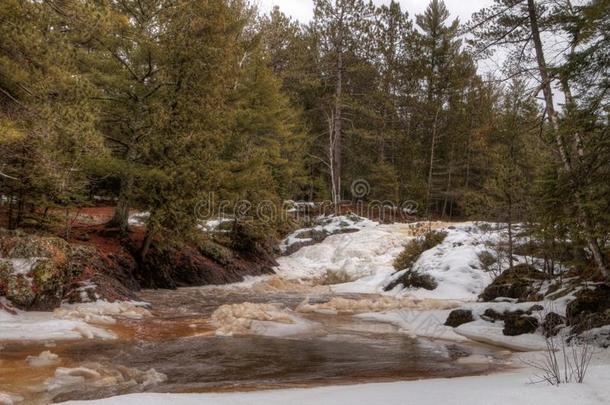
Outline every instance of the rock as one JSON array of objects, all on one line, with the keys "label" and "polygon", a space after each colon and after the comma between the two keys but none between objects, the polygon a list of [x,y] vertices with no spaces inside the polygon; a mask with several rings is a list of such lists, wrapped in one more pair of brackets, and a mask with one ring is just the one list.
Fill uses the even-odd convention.
[{"label": "rock", "polygon": [[243,281],[245,276],[256,276],[266,274],[274,274],[273,268],[277,263],[272,256],[261,253],[246,253],[233,251],[231,255],[220,258],[215,255],[211,258],[207,253],[209,249],[203,251],[201,247],[191,246],[183,246],[179,248],[153,246],[143,262],[139,263],[137,274],[138,282],[142,288],[167,288],[172,289],[180,287],[211,285],[221,285]]},{"label": "rock", "polygon": [[542,295],[539,291],[542,282],[548,278],[546,274],[528,265],[521,264],[507,270],[494,280],[483,292],[479,297],[484,301],[489,302],[501,297],[512,298],[521,301],[539,301],[543,299]]},{"label": "rock", "polygon": [[7,299],[13,303],[17,308],[24,309],[31,307],[36,299],[36,295],[30,281],[24,275],[17,275],[10,278],[9,279],[6,285],[4,293]]},{"label": "rock", "polygon": [[[104,254],[94,246],[89,246],[78,244],[69,244],[62,239],[52,236],[43,236],[27,234],[21,232],[1,231],[0,236],[0,252],[6,258],[0,259],[0,295],[6,296],[17,308],[25,310],[51,311],[59,306],[64,299],[70,302],[77,302],[104,299],[109,301],[138,299],[133,292],[138,290],[139,286],[133,275],[135,271],[135,260],[123,259],[131,256],[127,253],[115,257],[111,254]],[[92,290],[83,291],[82,285],[94,286]]]},{"label": "rock", "polygon": [[528,309],[527,313],[530,314],[531,314],[534,312],[538,312],[544,310],[544,308],[543,306],[539,304],[536,304],[534,305]]},{"label": "rock", "polygon": [[534,333],[539,325],[537,318],[529,316],[521,316],[514,314],[516,315],[512,315],[506,316],[504,321],[505,325],[503,330],[503,334],[507,336],[518,336],[523,334]]},{"label": "rock", "polygon": [[347,227],[348,228],[339,228],[331,232],[324,230],[308,229],[295,235],[295,238],[300,240],[300,241],[293,243],[280,253],[283,256],[288,256],[296,252],[305,247],[315,245],[321,243],[328,237],[333,235],[353,233],[358,232],[358,229],[351,228]]},{"label": "rock", "polygon": [[533,311],[531,307],[528,311],[519,310],[511,311],[507,311],[500,313],[491,308],[487,308],[484,312],[481,318],[490,322],[494,322],[499,320],[502,321],[510,317],[520,317],[526,315],[531,315]]},{"label": "rock", "polygon": [[446,326],[457,327],[463,324],[468,323],[474,321],[474,318],[471,310],[458,309],[451,312],[448,317],[445,323]]},{"label": "rock", "polygon": [[486,309],[481,317],[483,319],[492,323],[498,320],[504,320],[504,314],[502,314],[494,310],[494,309],[489,308],[487,309]]},{"label": "rock", "polygon": [[565,325],[566,321],[566,318],[554,312],[549,312],[544,318],[542,325],[544,332],[545,337],[551,337],[556,336],[560,329],[560,326]]},{"label": "rock", "polygon": [[395,288],[396,286],[401,285],[405,288],[423,288],[427,290],[433,290],[437,288],[438,284],[436,280],[431,276],[427,274],[423,274],[417,271],[407,270],[404,274],[399,277],[386,286],[384,290],[389,291]]},{"label": "rock", "polygon": [[593,289],[585,289],[578,292],[575,299],[568,304],[566,311],[568,325],[571,326],[574,333],[579,334],[587,330],[604,326],[610,324],[610,286],[604,285],[600,285]]},{"label": "rock", "polygon": [[70,259],[70,246],[62,239],[50,236],[41,236],[5,231],[0,236],[0,252],[5,258],[0,265],[0,294],[4,294],[14,305],[21,309],[32,310],[47,310],[59,305],[63,294],[63,287],[70,277],[67,266]]}]

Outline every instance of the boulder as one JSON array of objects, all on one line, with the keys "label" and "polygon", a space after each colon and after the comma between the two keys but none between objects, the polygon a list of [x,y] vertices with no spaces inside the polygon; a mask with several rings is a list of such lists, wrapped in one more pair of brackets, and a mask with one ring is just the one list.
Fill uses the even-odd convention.
[{"label": "boulder", "polygon": [[417,271],[412,270],[408,270],[399,277],[387,285],[384,290],[389,291],[395,288],[396,286],[401,285],[405,288],[422,288],[428,290],[433,290],[437,288],[438,284],[436,280],[430,275],[421,273]]},{"label": "boulder", "polygon": [[504,320],[504,314],[496,311],[493,309],[490,308],[486,309],[481,317],[483,319],[492,323],[498,320]]},{"label": "boulder", "polygon": [[[26,234],[18,231],[13,232],[5,231],[0,234],[0,295],[4,295],[16,308],[28,310],[51,311],[59,306],[64,299],[70,302],[92,301],[98,299],[105,299],[109,301],[138,299],[133,292],[139,289],[138,283],[133,276],[135,272],[135,260],[124,260],[123,256],[114,258],[109,254],[105,254],[92,245],[69,244],[64,240],[56,237]],[[125,257],[132,257],[125,252]]]},{"label": "boulder", "polygon": [[59,305],[63,295],[63,288],[70,277],[68,269],[68,265],[70,258],[70,246],[62,239],[50,236],[41,236],[24,234],[19,232],[3,232],[0,236],[0,252],[2,256],[0,267],[0,294],[5,295],[17,308],[29,310],[50,310]]},{"label": "boulder", "polygon": [[474,318],[471,310],[456,309],[452,311],[449,315],[445,323],[446,326],[457,327],[461,325],[466,323],[473,322]]},{"label": "boulder", "polygon": [[538,319],[534,317],[528,316],[522,316],[515,314],[504,317],[504,325],[503,334],[507,336],[517,336],[521,335],[535,332],[539,325]]},{"label": "boulder", "polygon": [[568,325],[571,326],[574,333],[579,334],[587,330],[604,326],[610,324],[610,286],[604,285],[600,285],[592,289],[585,289],[578,292],[575,299],[568,304],[566,311]]},{"label": "boulder", "polygon": [[526,315],[532,315],[533,312],[540,311],[545,308],[540,305],[534,305],[526,311],[523,310],[507,311],[500,313],[491,308],[486,309],[481,317],[481,318],[490,322],[494,322],[499,320],[503,322],[506,318],[513,317],[520,317]]},{"label": "boulder", "polygon": [[520,301],[541,301],[543,297],[539,290],[542,282],[548,278],[546,274],[528,265],[520,264],[504,272],[491,283],[483,292],[479,297],[484,301],[489,302],[501,297],[516,299]]},{"label": "boulder", "polygon": [[544,334],[547,338],[550,337],[556,336],[561,328],[561,326],[566,324],[566,318],[554,312],[549,312],[544,318],[542,325],[543,331],[544,329]]}]

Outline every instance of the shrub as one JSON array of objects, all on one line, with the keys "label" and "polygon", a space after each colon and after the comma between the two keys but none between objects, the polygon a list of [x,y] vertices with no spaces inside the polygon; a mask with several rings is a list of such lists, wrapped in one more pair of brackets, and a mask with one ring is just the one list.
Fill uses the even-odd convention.
[{"label": "shrub", "polygon": [[394,268],[399,271],[409,268],[416,262],[419,257],[424,251],[422,242],[418,240],[412,240],[406,245],[404,249],[400,254],[395,260],[393,264]]},{"label": "shrub", "polygon": [[424,236],[424,251],[427,250],[431,249],[442,243],[448,235],[447,232],[435,231],[431,231]]},{"label": "shrub", "polygon": [[487,272],[493,271],[493,270],[492,266],[497,263],[497,260],[495,256],[490,252],[486,250],[478,254],[478,258],[482,269]]},{"label": "shrub", "polygon": [[398,271],[406,269],[410,269],[420,256],[425,251],[433,248],[443,242],[448,233],[444,232],[433,231],[426,234],[423,239],[415,239],[409,242],[399,256],[395,260],[393,264],[394,268]]},{"label": "shrub", "polygon": [[402,276],[395,280],[385,287],[385,291],[389,291],[395,288],[397,285],[402,284],[404,288],[423,288],[427,290],[433,290],[437,288],[438,284],[436,280],[431,276],[427,274],[423,274],[419,272],[412,270],[407,270]]}]

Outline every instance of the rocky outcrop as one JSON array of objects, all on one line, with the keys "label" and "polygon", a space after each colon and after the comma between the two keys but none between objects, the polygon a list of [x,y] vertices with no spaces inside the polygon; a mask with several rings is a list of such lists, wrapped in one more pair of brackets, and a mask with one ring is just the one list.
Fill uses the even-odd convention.
[{"label": "rocky outcrop", "polygon": [[139,288],[132,275],[133,267],[124,257],[114,257],[105,255],[99,251],[95,247],[77,244],[70,244],[58,237],[26,234],[18,231],[12,232],[4,231],[0,236],[0,292],[18,308],[28,310],[51,310],[59,306],[63,300],[77,302],[98,299],[114,300],[136,298],[133,292]]},{"label": "rocky outcrop", "polygon": [[539,325],[538,319],[534,317],[530,316],[525,316],[514,314],[505,317],[504,321],[504,325],[503,334],[507,336],[518,336],[523,334],[534,333],[537,329]]},{"label": "rocky outcrop", "polygon": [[545,337],[552,337],[557,335],[562,326],[566,324],[566,318],[554,312],[550,312],[545,315],[542,325]]},{"label": "rocky outcrop", "polygon": [[549,276],[529,265],[521,264],[507,270],[494,280],[483,292],[479,297],[484,301],[489,302],[501,297],[516,299],[521,302],[526,301],[539,301],[544,298],[540,292],[540,287],[543,281],[547,280]]},{"label": "rocky outcrop", "polygon": [[71,251],[70,247],[64,240],[54,237],[45,237],[33,235],[26,235],[19,232],[3,232],[0,236],[0,294],[4,295],[17,307],[23,309],[43,309],[58,305],[62,298],[64,286],[73,275],[70,265]]},{"label": "rocky outcrop", "polygon": [[473,322],[474,318],[471,310],[465,310],[459,309],[451,312],[448,317],[445,323],[446,326],[457,327],[461,325],[466,323]]},{"label": "rocky outcrop", "polygon": [[582,290],[576,294],[576,298],[567,305],[566,314],[568,325],[572,327],[572,333],[579,334],[590,329],[597,328],[610,324],[610,286],[606,285],[599,285],[592,289],[586,289]]},{"label": "rocky outcrop", "polygon": [[144,288],[166,288],[171,289],[188,286],[221,285],[243,281],[245,276],[254,276],[274,273],[273,267],[277,265],[272,256],[264,254],[253,254],[239,253],[208,241],[205,247],[201,246],[165,247],[153,247],[147,255],[144,261],[139,263],[137,277],[139,284]]},{"label": "rocky outcrop", "polygon": [[138,241],[132,238],[121,239],[115,234],[108,234],[108,229],[87,229],[88,238],[75,237],[77,241],[69,243],[55,236],[29,234],[19,231],[0,231],[0,296],[5,296],[15,307],[26,310],[54,310],[64,301],[71,303],[101,300],[113,301],[138,300],[137,293],[141,288],[173,288],[190,286],[217,285],[243,281],[244,277],[273,273],[273,268],[277,264],[269,252],[273,250],[262,243],[241,243],[249,249],[230,249],[222,245],[206,239],[177,247],[167,247],[163,244],[154,245],[144,260],[139,260]]}]

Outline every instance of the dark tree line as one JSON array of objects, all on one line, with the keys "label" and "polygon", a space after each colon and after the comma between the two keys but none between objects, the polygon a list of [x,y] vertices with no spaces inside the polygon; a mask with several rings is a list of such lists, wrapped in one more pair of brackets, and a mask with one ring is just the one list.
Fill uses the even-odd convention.
[{"label": "dark tree line", "polygon": [[[7,227],[20,227],[43,209],[82,206],[97,194],[118,199],[112,225],[127,232],[129,209],[150,211],[145,245],[161,232],[177,237],[194,229],[193,210],[209,191],[228,201],[330,200],[336,203],[352,199],[351,184],[364,179],[372,186],[365,199],[391,202],[418,201],[420,216],[447,218],[476,218],[531,223],[542,240],[569,239],[585,250],[598,269],[608,277],[609,182],[608,89],[610,7],[605,0],[591,0],[576,6],[568,0],[498,0],[465,23],[453,18],[442,1],[432,0],[423,15],[410,16],[394,1],[381,7],[364,0],[315,0],[314,20],[303,26],[276,9],[262,17],[246,0],[88,0],[6,0],[0,6],[0,184]],[[479,69],[479,62],[499,49],[507,57],[503,67],[492,73]],[[563,37],[563,49],[550,49],[551,41]]]}]

